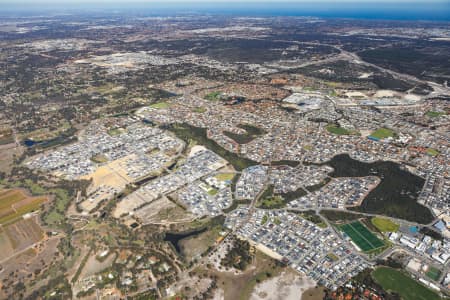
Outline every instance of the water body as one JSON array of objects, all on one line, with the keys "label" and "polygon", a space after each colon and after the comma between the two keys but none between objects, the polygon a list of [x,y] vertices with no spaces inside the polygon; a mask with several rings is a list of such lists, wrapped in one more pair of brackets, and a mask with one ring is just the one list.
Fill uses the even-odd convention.
[{"label": "water body", "polygon": [[19,1],[7,0],[2,5],[2,10],[0,14],[10,17],[16,15],[36,15],[36,13],[61,12],[93,12],[97,14],[120,13],[129,13],[141,15],[154,15],[163,16],[167,15],[206,14],[223,14],[245,16],[310,16],[328,18],[381,19],[400,20],[423,20],[446,21],[450,20],[450,6],[448,0],[430,0],[376,1],[318,1],[230,1],[155,1],[143,2],[111,1],[107,3],[96,1],[89,3],[85,1],[67,1],[61,2],[49,0],[38,1],[26,0]]},{"label": "water body", "polygon": [[382,179],[380,184],[367,195],[360,207],[355,208],[354,210],[363,212],[380,214],[403,219],[423,224],[427,224],[433,221],[434,217],[430,210],[417,202],[417,198],[425,182],[424,179],[402,168],[399,164],[388,161],[379,161],[371,163],[365,163],[353,159],[347,154],[334,156],[327,164],[335,169],[329,176],[336,178],[343,177],[359,177],[375,175]]},{"label": "water body", "polygon": [[73,142],[74,142],[78,139],[76,137],[64,136],[59,136],[57,137],[52,139],[39,141],[36,141],[28,139],[23,141],[23,143],[26,147],[31,148],[34,146],[38,146],[42,148],[48,148],[50,147],[64,145]]},{"label": "water body", "polygon": [[45,140],[40,140],[36,141],[31,139],[27,139],[23,140],[23,144],[27,147],[30,148],[34,146],[38,146],[42,148],[46,148],[55,146],[59,145],[63,145],[77,140],[77,137],[73,135],[75,134],[77,130],[76,129],[72,127],[59,135],[53,138]]},{"label": "water body", "polygon": [[181,249],[179,245],[180,241],[186,238],[192,237],[200,234],[206,231],[207,230],[206,226],[205,228],[193,231],[182,233],[166,233],[165,236],[164,241],[170,242],[178,253],[181,254]]},{"label": "water body", "polygon": [[26,139],[28,140],[24,140],[24,145],[28,147],[31,147],[38,143],[39,142],[36,142],[32,140]]},{"label": "water body", "polygon": [[172,131],[176,136],[184,141],[189,144],[190,140],[193,140],[197,142],[197,144],[205,146],[208,149],[214,152],[225,159],[232,164],[234,168],[238,171],[240,171],[250,166],[258,165],[258,162],[242,157],[233,152],[227,150],[218,144],[213,140],[208,138],[206,132],[206,128],[202,128],[193,126],[186,123],[181,124],[174,124],[161,127],[165,129]]}]

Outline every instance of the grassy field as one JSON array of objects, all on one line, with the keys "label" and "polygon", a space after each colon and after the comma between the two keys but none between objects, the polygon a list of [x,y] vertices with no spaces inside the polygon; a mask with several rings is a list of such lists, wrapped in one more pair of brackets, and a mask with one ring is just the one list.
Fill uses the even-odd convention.
[{"label": "grassy field", "polygon": [[204,97],[206,100],[215,101],[219,100],[219,98],[222,93],[221,91],[214,91],[216,92],[212,92],[208,94]]},{"label": "grassy field", "polygon": [[170,107],[170,104],[166,102],[157,102],[159,103],[155,103],[149,106],[152,108],[157,109],[165,109]]},{"label": "grassy field", "polygon": [[427,114],[426,115],[433,118],[441,116],[446,114],[445,112],[429,111],[425,113]]},{"label": "grassy field", "polygon": [[55,199],[54,204],[50,210],[46,213],[44,217],[44,222],[48,225],[57,227],[64,223],[63,222],[65,217],[64,214],[67,207],[70,201],[70,195],[65,190],[61,189],[52,189],[50,192],[55,195]]},{"label": "grassy field", "polygon": [[199,257],[203,253],[207,251],[209,247],[213,246],[218,238],[220,237],[220,233],[223,229],[221,225],[217,225],[197,235],[183,239],[179,241],[179,245],[183,256],[187,261],[191,261],[197,257]]},{"label": "grassy field", "polygon": [[210,188],[207,193],[211,196],[215,196],[218,192],[218,190],[214,188]]},{"label": "grassy field", "polygon": [[386,128],[379,128],[370,135],[370,136],[381,140],[389,137],[393,137],[395,136],[395,132],[393,130]]},{"label": "grassy field", "polygon": [[39,209],[42,203],[44,203],[47,199],[47,197],[30,197],[20,190],[16,190],[6,190],[0,191],[0,224],[4,225],[5,224],[13,222],[19,219],[24,215],[31,212]]},{"label": "grassy field", "polygon": [[440,152],[437,150],[432,148],[428,148],[426,151],[427,154],[431,156],[435,156],[439,155]]},{"label": "grassy field", "polygon": [[121,134],[122,132],[123,131],[119,128],[113,128],[111,129],[110,129],[106,132],[111,136],[116,136]]},{"label": "grassy field", "polygon": [[207,109],[203,107],[196,107],[191,110],[194,112],[199,113],[203,113],[207,111]]},{"label": "grassy field", "polygon": [[338,126],[334,124],[330,124],[326,126],[327,131],[333,134],[340,135],[352,135],[357,133],[354,131],[348,130],[344,128]]},{"label": "grassy field", "polygon": [[395,292],[399,294],[403,300],[437,300],[441,299],[436,293],[422,285],[403,273],[394,269],[386,267],[380,267],[372,272],[372,276],[376,282],[382,286],[384,290]]},{"label": "grassy field", "polygon": [[231,173],[220,173],[215,176],[217,180],[222,181],[230,181],[234,178],[235,174]]},{"label": "grassy field", "polygon": [[341,230],[345,232],[360,249],[365,252],[371,251],[379,248],[384,246],[384,242],[379,239],[371,232],[359,221],[356,221],[351,223],[345,224],[340,226]]},{"label": "grassy field", "polygon": [[438,280],[441,274],[441,271],[438,269],[434,267],[430,267],[426,274],[426,276],[433,280]]},{"label": "grassy field", "polygon": [[371,223],[379,230],[382,232],[397,232],[399,228],[399,224],[395,223],[388,219],[377,217],[375,217],[371,219]]}]

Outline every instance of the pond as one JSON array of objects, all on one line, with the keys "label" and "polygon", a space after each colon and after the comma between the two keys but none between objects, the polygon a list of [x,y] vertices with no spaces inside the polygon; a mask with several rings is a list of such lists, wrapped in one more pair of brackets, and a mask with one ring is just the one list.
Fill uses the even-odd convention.
[{"label": "pond", "polygon": [[378,176],[381,180],[380,184],[369,193],[363,201],[360,207],[355,208],[355,210],[370,213],[381,214],[423,224],[427,224],[433,221],[434,217],[430,210],[417,202],[417,198],[424,184],[425,180],[401,167],[399,164],[389,161],[379,161],[371,163],[366,163],[352,159],[347,153],[333,157],[327,164],[335,169],[330,174],[331,178],[348,177]]},{"label": "pond", "polygon": [[186,238],[192,237],[202,233],[206,231],[207,229],[206,227],[201,229],[193,231],[181,233],[166,233],[165,236],[164,241],[170,242],[178,253],[181,254],[181,250],[179,244],[180,241]]}]

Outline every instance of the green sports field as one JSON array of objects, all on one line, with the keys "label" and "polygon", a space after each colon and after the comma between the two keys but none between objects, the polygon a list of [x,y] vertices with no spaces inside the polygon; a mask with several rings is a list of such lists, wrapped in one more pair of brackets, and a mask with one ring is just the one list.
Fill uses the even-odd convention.
[{"label": "green sports field", "polygon": [[380,248],[384,246],[384,242],[379,239],[371,232],[359,221],[354,221],[356,222],[349,223],[341,226],[340,229],[346,233],[352,240],[362,251],[366,252]]},{"label": "green sports field", "polygon": [[170,107],[170,104],[166,102],[160,102],[152,104],[151,103],[150,107],[156,109],[166,109]]},{"label": "green sports field", "polygon": [[358,134],[358,132],[354,130],[349,130],[342,127],[340,127],[334,124],[330,124],[326,126],[326,130],[331,133],[338,135],[354,135]]},{"label": "green sports field", "polygon": [[441,273],[442,272],[438,269],[434,267],[430,267],[427,273],[426,272],[426,276],[433,280],[438,281],[440,277]]},{"label": "green sports field", "polygon": [[395,132],[393,130],[386,128],[379,128],[370,135],[370,136],[381,140],[389,137],[393,137],[395,136]]},{"label": "green sports field", "polygon": [[400,224],[395,223],[390,220],[385,218],[375,217],[371,219],[371,223],[379,230],[382,232],[397,232],[400,226],[398,225]]},{"label": "green sports field", "polygon": [[372,276],[376,282],[382,286],[385,290],[398,293],[402,299],[407,300],[437,300],[441,299],[435,292],[427,288],[421,284],[410,277],[401,272],[391,268],[387,267],[379,267],[371,273]]}]

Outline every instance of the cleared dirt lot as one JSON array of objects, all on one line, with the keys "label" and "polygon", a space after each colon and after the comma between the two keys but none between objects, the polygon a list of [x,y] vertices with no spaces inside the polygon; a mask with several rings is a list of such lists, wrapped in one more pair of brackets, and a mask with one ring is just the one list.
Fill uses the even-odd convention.
[{"label": "cleared dirt lot", "polygon": [[193,220],[194,218],[192,215],[165,197],[161,197],[147,205],[135,212],[135,216],[144,224],[162,224],[167,225],[167,224],[188,222]]},{"label": "cleared dirt lot", "polygon": [[23,147],[19,146],[18,147],[15,143],[11,143],[11,144],[0,145],[0,169],[4,172],[9,172],[11,169],[13,165],[14,155],[19,156],[21,155],[23,151]]},{"label": "cleared dirt lot", "polygon": [[118,189],[123,189],[127,183],[134,181],[127,174],[123,168],[122,163],[126,162],[130,157],[125,157],[114,161],[110,162],[105,165],[99,167],[92,173],[81,178],[86,180],[92,179],[93,183],[90,189],[96,189],[101,185],[105,185],[114,187]]},{"label": "cleared dirt lot", "polygon": [[106,269],[111,266],[116,257],[116,253],[110,253],[103,261],[99,261],[97,258],[98,253],[93,253],[89,258],[86,263],[80,275],[80,278],[82,278],[96,274]]},{"label": "cleared dirt lot", "polygon": [[315,282],[305,277],[300,276],[299,274],[291,270],[284,270],[280,275],[267,280],[260,283],[256,285],[254,289],[250,298],[252,300],[266,299],[269,300],[294,300],[303,299],[303,297],[299,297],[303,292],[311,288],[315,287]]}]

